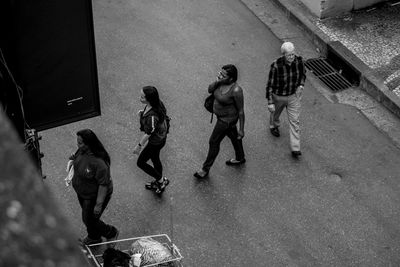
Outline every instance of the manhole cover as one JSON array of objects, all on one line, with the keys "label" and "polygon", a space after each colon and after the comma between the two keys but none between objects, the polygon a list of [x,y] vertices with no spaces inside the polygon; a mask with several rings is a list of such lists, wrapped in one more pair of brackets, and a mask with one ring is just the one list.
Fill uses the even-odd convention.
[{"label": "manhole cover", "polygon": [[329,88],[333,91],[338,91],[353,87],[352,84],[348,81],[334,68],[323,58],[311,58],[313,59],[308,59],[305,63],[306,68],[311,72]]}]

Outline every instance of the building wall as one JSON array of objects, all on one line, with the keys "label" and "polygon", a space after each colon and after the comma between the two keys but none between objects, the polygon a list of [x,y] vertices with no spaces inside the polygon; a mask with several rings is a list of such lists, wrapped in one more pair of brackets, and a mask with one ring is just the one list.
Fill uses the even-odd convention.
[{"label": "building wall", "polygon": [[351,11],[368,7],[382,2],[386,2],[388,0],[298,0],[301,2],[313,13],[317,16],[323,18],[331,17],[343,14]]},{"label": "building wall", "polygon": [[319,0],[300,0],[312,13],[319,17],[321,16],[321,1]]},{"label": "building wall", "polygon": [[385,2],[388,0],[353,0],[354,4],[353,10],[354,9],[355,10],[363,8],[377,4],[378,3]]}]

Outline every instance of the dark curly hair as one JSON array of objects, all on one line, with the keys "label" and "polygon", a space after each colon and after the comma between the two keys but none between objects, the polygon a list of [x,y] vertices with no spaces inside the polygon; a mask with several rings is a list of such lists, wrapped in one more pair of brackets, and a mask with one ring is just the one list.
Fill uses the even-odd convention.
[{"label": "dark curly hair", "polygon": [[222,67],[222,69],[226,71],[228,76],[232,79],[233,82],[236,82],[238,78],[238,71],[235,65],[231,64],[227,64]]}]

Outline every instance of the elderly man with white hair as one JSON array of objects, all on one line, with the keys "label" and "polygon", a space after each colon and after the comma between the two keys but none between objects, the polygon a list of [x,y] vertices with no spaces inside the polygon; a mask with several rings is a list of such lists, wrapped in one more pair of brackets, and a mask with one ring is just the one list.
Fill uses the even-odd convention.
[{"label": "elderly man with white hair", "polygon": [[280,115],[284,108],[286,107],[290,128],[290,145],[293,157],[298,159],[301,154],[300,147],[300,135],[299,118],[301,106],[300,102],[306,78],[306,70],[303,62],[302,57],[296,55],[294,45],[290,42],[284,42],[281,47],[282,56],[280,57],[271,64],[266,91],[266,97],[268,101],[268,109],[270,112],[270,133],[276,137],[280,137],[279,125],[280,127]]}]

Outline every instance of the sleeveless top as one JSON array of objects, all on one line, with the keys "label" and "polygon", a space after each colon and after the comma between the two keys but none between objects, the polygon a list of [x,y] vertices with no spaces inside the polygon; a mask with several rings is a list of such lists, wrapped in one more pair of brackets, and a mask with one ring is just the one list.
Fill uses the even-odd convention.
[{"label": "sleeveless top", "polygon": [[236,121],[237,121],[239,116],[234,97],[233,93],[235,86],[236,88],[236,83],[233,83],[229,89],[226,93],[222,93],[221,91],[221,87],[218,87],[214,92],[215,102],[214,100],[213,110],[217,117],[219,119],[225,122],[230,123]]}]

